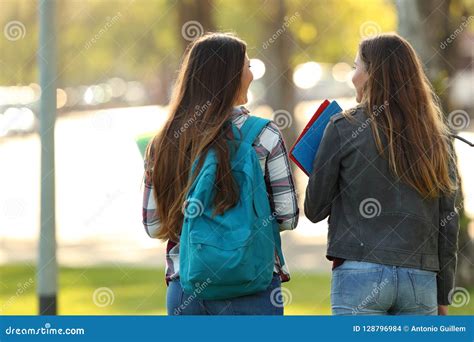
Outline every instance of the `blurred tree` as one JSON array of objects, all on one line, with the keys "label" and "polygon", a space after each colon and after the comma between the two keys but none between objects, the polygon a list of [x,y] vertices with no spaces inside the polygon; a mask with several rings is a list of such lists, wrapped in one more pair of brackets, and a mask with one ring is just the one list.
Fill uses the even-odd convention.
[{"label": "blurred tree", "polygon": [[179,37],[177,41],[179,42],[179,56],[182,56],[187,46],[195,39],[207,32],[215,31],[215,28],[213,14],[213,0],[204,0],[200,1],[186,0],[178,0],[177,5],[177,18],[176,22],[177,26],[177,30],[173,34],[174,37]]},{"label": "blurred tree", "polygon": [[262,48],[260,51],[260,55],[266,66],[266,72],[264,77],[266,92],[266,102],[274,111],[274,120],[280,128],[287,146],[292,146],[297,136],[296,125],[292,125],[294,118],[295,101],[294,90],[294,85],[292,81],[293,69],[291,62],[291,57],[293,52],[292,33],[288,28],[291,24],[291,18],[297,19],[299,13],[295,13],[287,15],[287,8],[284,0],[267,0],[265,12],[260,18],[263,25],[263,30],[261,31],[262,43]]},{"label": "blurred tree", "polygon": [[[285,15],[289,20],[298,11],[298,20],[292,20],[285,32],[291,33],[288,45],[293,50],[289,54],[289,67],[294,68],[297,64],[311,60],[334,63],[341,61],[352,62],[360,36],[360,26],[365,22],[383,17],[383,21],[377,23],[382,31],[395,29],[396,17],[391,3],[385,0],[371,0],[367,3],[354,0],[345,0],[343,4],[333,1],[288,0],[279,2],[274,0],[260,2],[252,0],[230,1],[224,0],[202,1],[180,0],[114,1],[87,0],[83,1],[61,1],[58,5],[61,14],[58,18],[58,70],[60,87],[91,84],[101,82],[110,77],[118,76],[128,80],[142,80],[148,83],[161,85],[167,97],[180,57],[187,42],[181,35],[183,24],[191,20],[196,20],[202,25],[203,31],[214,30],[233,31],[249,43],[249,56],[257,57],[264,52],[262,46],[285,22]],[[0,82],[5,85],[28,84],[37,80],[37,67],[35,61],[35,54],[37,46],[37,25],[34,6],[31,6],[31,0],[6,0],[1,3],[0,19],[3,29],[9,21],[18,20],[24,24],[26,32],[23,38],[15,41],[0,38]],[[284,43],[285,39],[270,49],[276,49],[278,44]]]},{"label": "blurred tree", "polygon": [[179,36],[181,37],[182,49],[184,51],[190,41],[198,37],[206,32],[215,31],[215,28],[213,14],[213,0],[203,0],[199,1],[189,0],[178,0],[178,14]]},{"label": "blurred tree", "polygon": [[158,104],[166,104],[169,99],[169,92],[177,64],[176,56],[180,54],[181,46],[172,29],[175,25],[177,9],[176,3],[168,0],[152,0],[145,3],[137,1],[120,1],[108,2],[93,0],[82,2],[74,2],[70,1],[62,3],[63,10],[60,19],[60,51],[59,70],[63,73],[65,78],[58,84],[62,86],[88,84],[102,82],[111,77],[120,77],[126,80],[136,80],[144,82],[147,89],[153,89],[151,101]]},{"label": "blurred tree", "polygon": [[4,85],[24,85],[37,80],[38,76],[36,53],[38,46],[38,25],[36,13],[36,6],[32,6],[30,1],[26,0],[19,0],[14,2],[2,2],[0,6],[0,26],[2,35],[0,37],[0,83]]},{"label": "blurred tree", "polygon": [[299,12],[301,17],[290,26],[291,30],[295,39],[296,48],[292,58],[293,65],[306,62],[312,59],[318,62],[329,63],[345,62],[352,64],[357,52],[359,41],[366,36],[373,35],[378,33],[396,30],[396,9],[392,2],[384,0],[376,0],[360,1],[356,0],[334,1],[330,0],[320,1],[294,0],[288,2],[289,13]]},{"label": "blurred tree", "polygon": [[[434,0],[430,1],[420,0],[396,0],[399,16],[399,33],[412,43],[423,62],[428,75],[432,82],[437,93],[440,97],[445,113],[453,111],[449,98],[449,86],[453,76],[457,71],[457,63],[458,59],[456,45],[457,40],[445,48],[440,48],[442,42],[454,32],[460,26],[463,19],[461,15],[467,11],[462,0]],[[461,196],[458,205],[461,222],[461,228],[459,236],[459,247],[457,281],[457,286],[471,286],[474,282],[474,249],[468,231],[469,220],[465,213],[463,206],[463,197]]]}]

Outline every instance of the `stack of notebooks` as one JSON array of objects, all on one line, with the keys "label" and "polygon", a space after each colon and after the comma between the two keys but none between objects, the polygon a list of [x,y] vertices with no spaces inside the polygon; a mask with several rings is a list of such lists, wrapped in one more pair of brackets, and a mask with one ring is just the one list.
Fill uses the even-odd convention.
[{"label": "stack of notebooks", "polygon": [[323,136],[324,131],[332,116],[342,111],[342,109],[336,101],[331,101],[325,100],[316,111],[313,115],[311,119],[307,124],[291,149],[289,155],[291,160],[296,163],[301,170],[307,175],[310,176],[313,168],[313,162],[315,158]]}]

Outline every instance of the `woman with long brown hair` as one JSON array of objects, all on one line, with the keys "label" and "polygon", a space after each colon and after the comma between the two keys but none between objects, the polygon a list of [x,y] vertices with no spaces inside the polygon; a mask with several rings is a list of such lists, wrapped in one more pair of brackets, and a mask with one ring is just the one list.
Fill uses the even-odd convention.
[{"label": "woman with long brown hair", "polygon": [[[282,314],[280,283],[290,279],[282,254],[276,251],[280,250],[279,241],[266,240],[266,244],[276,244],[270,251],[271,263],[259,265],[258,273],[270,274],[266,288],[261,291],[231,298],[203,299],[199,296],[213,286],[215,291],[219,290],[217,281],[230,286],[231,280],[222,279],[222,270],[230,267],[226,260],[214,260],[219,266],[209,271],[217,277],[212,281],[204,282],[191,293],[185,291],[180,280],[180,266],[188,266],[183,258],[194,257],[195,250],[180,251],[182,228],[189,223],[187,215],[188,195],[204,164],[202,157],[214,152],[216,159],[215,183],[207,190],[212,196],[213,215],[208,218],[207,225],[213,224],[214,213],[221,217],[246,200],[250,194],[241,192],[234,171],[231,147],[239,134],[247,130],[247,124],[255,119],[243,105],[247,102],[247,91],[253,79],[246,51],[246,44],[232,34],[210,33],[199,38],[190,44],[185,54],[176,83],[173,97],[169,109],[169,118],[163,130],[157,134],[148,147],[145,159],[145,185],[143,211],[143,222],[147,233],[152,237],[167,241],[167,258],[166,280],[168,285],[167,298],[168,315],[197,314]],[[279,230],[295,229],[298,221],[298,209],[294,184],[282,135],[275,123],[269,120],[253,140],[251,152],[257,155],[258,169],[266,186],[265,203],[276,214],[268,221],[277,220]],[[249,274],[256,271],[251,265],[259,260],[247,260]],[[242,283],[241,290],[250,289],[251,283]],[[232,222],[235,227],[246,222],[242,216],[242,222]],[[198,160],[196,171],[192,172],[192,165]],[[223,238],[231,238],[232,230]],[[263,230],[272,226],[264,224]],[[200,254],[204,251],[198,243]],[[228,253],[231,247],[221,253]],[[246,265],[232,265],[237,268]]]},{"label": "woman with long brown hair", "polygon": [[456,265],[458,225],[458,216],[455,208],[458,180],[450,135],[437,100],[423,70],[422,65],[414,50],[406,40],[395,34],[385,34],[363,40],[360,44],[352,80],[356,90],[356,100],[360,103],[356,108],[333,116],[326,128],[322,142],[314,162],[314,168],[306,190],[305,214],[314,223],[329,217],[327,258],[333,261],[331,296],[332,312],[337,315],[404,314],[446,314],[452,295]]}]

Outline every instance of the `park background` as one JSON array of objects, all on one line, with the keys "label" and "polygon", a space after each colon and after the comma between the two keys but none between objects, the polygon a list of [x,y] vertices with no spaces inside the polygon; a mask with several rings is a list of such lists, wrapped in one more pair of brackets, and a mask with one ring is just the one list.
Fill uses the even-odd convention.
[{"label": "park background", "polygon": [[[447,119],[460,136],[474,141],[474,21],[472,0],[328,0],[322,1],[290,0],[135,0],[81,1],[56,1],[57,77],[57,112],[55,128],[55,218],[58,272],[58,314],[165,314],[164,244],[147,236],[141,222],[143,160],[137,142],[143,136],[161,129],[167,117],[167,104],[183,51],[188,43],[207,31],[232,31],[246,41],[255,79],[251,86],[248,107],[256,115],[274,119],[280,127],[287,145],[291,145],[318,105],[326,98],[337,99],[343,108],[355,106],[354,89],[350,82],[353,62],[360,40],[377,33],[396,31],[411,42],[421,57],[428,75],[442,100]],[[41,145],[38,131],[41,88],[39,84],[39,0],[0,0],[0,314],[37,314],[39,310],[37,277],[40,236]],[[285,314],[330,314],[330,264],[325,258],[327,222],[312,224],[303,216],[304,191],[308,177],[294,167],[301,213],[297,230],[281,234],[292,280],[284,285]],[[456,140],[464,199],[458,206],[462,216],[455,304],[450,309],[450,314],[473,314],[474,305],[471,296],[474,292],[473,251],[472,240],[474,233],[474,149]]]}]

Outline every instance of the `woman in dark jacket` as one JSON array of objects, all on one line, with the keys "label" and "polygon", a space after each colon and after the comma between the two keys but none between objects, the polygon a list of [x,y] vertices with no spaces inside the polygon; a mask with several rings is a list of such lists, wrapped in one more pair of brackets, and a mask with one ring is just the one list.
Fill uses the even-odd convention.
[{"label": "woman in dark jacket", "polygon": [[413,49],[407,41],[397,35],[390,34],[373,37],[361,42],[355,64],[355,72],[352,80],[356,89],[359,107],[333,116],[326,129],[306,191],[305,214],[314,223],[329,217],[327,258],[333,261],[333,273],[331,289],[332,312],[336,315],[375,314],[414,314],[425,315],[446,314],[453,292],[457,255],[458,216],[455,206],[458,189],[458,180],[449,133],[436,98]]}]

